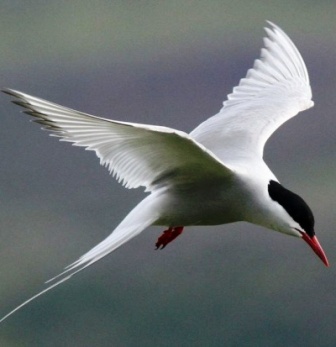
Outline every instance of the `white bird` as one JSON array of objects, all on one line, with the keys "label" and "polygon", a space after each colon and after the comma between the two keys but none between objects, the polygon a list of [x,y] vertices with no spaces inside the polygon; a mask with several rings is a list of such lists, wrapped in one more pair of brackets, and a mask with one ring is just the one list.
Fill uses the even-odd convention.
[{"label": "white bird", "polygon": [[60,279],[4,316],[0,322],[28,303],[104,257],[152,225],[168,226],[156,244],[157,248],[163,248],[181,233],[185,226],[206,225],[216,225],[244,221],[259,225],[285,234],[303,238],[327,267],[329,262],[315,235],[313,214],[303,199],[282,186],[263,160],[263,149],[266,141],[275,130],[286,121],[300,112],[313,106],[312,95],[306,66],[299,52],[292,41],[278,26],[268,21],[270,27],[265,28],[267,35],[259,58],[228,97],[219,113],[203,122],[189,134],[167,127],[130,123],[101,118],[77,111],[10,89],[3,91],[18,99],[13,102],[25,108],[25,112],[34,117],[35,121],[61,139],[95,152],[104,166],[127,188],[144,187],[148,194],[126,217],[109,236],[66,268],[64,272],[50,280]]}]

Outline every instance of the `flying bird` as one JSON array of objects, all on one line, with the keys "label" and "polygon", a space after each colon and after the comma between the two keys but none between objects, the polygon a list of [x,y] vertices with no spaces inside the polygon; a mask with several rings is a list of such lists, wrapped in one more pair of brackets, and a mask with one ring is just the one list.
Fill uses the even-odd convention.
[{"label": "flying bird", "polygon": [[23,107],[30,116],[53,136],[95,152],[101,163],[127,188],[144,187],[148,194],[124,219],[109,236],[70,265],[59,275],[50,280],[51,285],[16,308],[2,318],[0,322],[28,303],[104,257],[152,225],[167,227],[156,243],[156,248],[161,249],[181,234],[185,226],[216,225],[242,221],[248,222],[303,239],[312,249],[325,265],[329,266],[327,258],[315,234],[313,213],[305,201],[298,195],[285,188],[278,180],[263,160],[263,151],[266,141],[277,128],[300,112],[314,106],[307,68],[299,52],[289,37],[275,24],[268,22],[269,26],[265,28],[267,35],[259,58],[227,98],[219,112],[202,123],[189,134],[172,128],[117,121],[94,116],[10,89],[3,91],[16,98],[13,102]]}]

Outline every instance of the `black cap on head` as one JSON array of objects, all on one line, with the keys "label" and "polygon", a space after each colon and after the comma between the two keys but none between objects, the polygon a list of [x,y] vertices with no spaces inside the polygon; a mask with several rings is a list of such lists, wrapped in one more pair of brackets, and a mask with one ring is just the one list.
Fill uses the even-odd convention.
[{"label": "black cap on head", "polygon": [[275,181],[271,180],[268,186],[268,191],[271,199],[279,203],[286,211],[302,228],[311,238],[315,235],[314,228],[314,218],[313,214],[311,210],[307,204],[301,197],[285,188],[282,185]]}]

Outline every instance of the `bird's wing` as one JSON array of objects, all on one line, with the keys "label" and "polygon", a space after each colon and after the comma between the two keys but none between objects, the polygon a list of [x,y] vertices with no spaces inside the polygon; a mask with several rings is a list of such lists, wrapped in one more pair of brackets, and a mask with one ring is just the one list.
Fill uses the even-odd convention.
[{"label": "bird's wing", "polygon": [[219,113],[202,123],[190,133],[191,137],[211,151],[227,165],[241,158],[262,158],[264,145],[273,132],[286,121],[300,112],[313,106],[312,95],[306,66],[298,50],[288,36],[277,26],[269,22],[271,28],[265,28],[268,36],[264,38],[264,47],[261,51],[260,59],[256,60],[252,69],[247,72],[247,76],[241,80],[239,84],[228,97]]},{"label": "bird's wing", "polygon": [[89,150],[95,151],[102,165],[107,166],[111,173],[128,188],[136,188],[143,185],[147,191],[152,191],[156,187],[162,185],[196,181],[209,178],[224,177],[231,175],[231,171],[224,166],[211,152],[191,138],[188,134],[171,128],[115,121],[97,117],[77,111],[16,91],[8,89],[3,92],[18,98],[13,102],[25,108],[25,112],[34,117],[36,122],[42,125],[44,129],[50,130],[54,136],[60,137],[62,141],[68,141],[77,146],[82,146]]}]

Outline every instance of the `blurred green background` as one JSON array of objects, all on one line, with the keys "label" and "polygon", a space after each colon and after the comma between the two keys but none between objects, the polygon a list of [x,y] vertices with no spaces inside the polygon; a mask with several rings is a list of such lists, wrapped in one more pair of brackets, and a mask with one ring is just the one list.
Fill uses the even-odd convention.
[{"label": "blurred green background", "polygon": [[[164,125],[188,131],[220,109],[222,102],[259,55],[267,18],[281,26],[295,42],[305,59],[311,78],[315,107],[285,124],[268,142],[265,154],[268,164],[285,186],[303,196],[315,213],[317,234],[332,265],[328,270],[302,241],[244,223],[214,227],[187,228],[183,235],[163,251],[154,251],[154,244],[163,228],[151,228],[97,264],[18,312],[0,326],[0,345],[5,347],[68,346],[74,347],[109,346],[336,346],[335,199],[335,162],[336,134],[335,100],[336,14],[334,1],[232,1],[45,1],[1,0],[0,5],[0,73],[2,86],[17,89],[86,112],[114,119]],[[1,316],[41,289],[44,282],[107,236],[144,194],[141,190],[126,190],[115,182],[93,154],[47,136],[2,95],[0,101],[1,124],[0,133],[0,263],[0,312]]]}]

